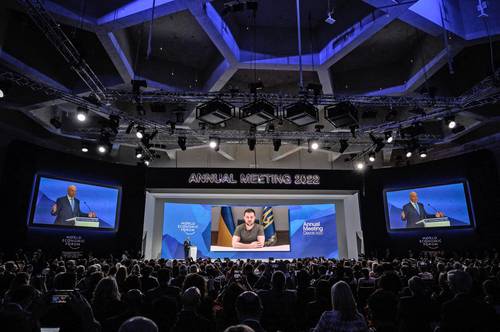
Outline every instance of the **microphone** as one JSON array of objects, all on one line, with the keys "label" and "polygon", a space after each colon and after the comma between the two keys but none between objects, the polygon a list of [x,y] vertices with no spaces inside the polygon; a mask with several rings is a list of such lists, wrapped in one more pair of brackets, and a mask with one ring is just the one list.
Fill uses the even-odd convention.
[{"label": "microphone", "polygon": [[436,212],[439,212],[436,208],[431,205],[431,204],[428,203],[426,204]]},{"label": "microphone", "polygon": [[88,209],[90,213],[91,212],[93,211],[86,202],[87,201],[83,201],[83,202]]}]

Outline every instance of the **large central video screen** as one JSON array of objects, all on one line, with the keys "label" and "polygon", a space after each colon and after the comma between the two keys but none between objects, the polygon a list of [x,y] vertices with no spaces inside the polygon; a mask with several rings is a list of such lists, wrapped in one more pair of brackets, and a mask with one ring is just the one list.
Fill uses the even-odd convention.
[{"label": "large central video screen", "polygon": [[197,257],[224,258],[291,258],[309,256],[320,256],[334,258],[338,256],[335,204],[287,205],[278,204],[265,206],[247,205],[225,205],[177,203],[165,202],[164,207],[164,213],[162,247],[162,258],[184,258],[183,242],[189,240],[192,246],[197,246]]},{"label": "large central video screen", "polygon": [[98,229],[115,229],[117,222],[117,218],[119,207],[120,188],[94,184],[85,183],[81,181],[40,176],[38,176],[35,185],[32,205],[29,222],[32,226],[57,227],[68,227]]},{"label": "large central video screen", "polygon": [[389,230],[410,230],[432,228],[457,228],[472,227],[471,213],[472,211],[466,184],[465,182],[457,182],[448,184],[392,190],[388,190],[384,191],[386,210],[387,224]]}]

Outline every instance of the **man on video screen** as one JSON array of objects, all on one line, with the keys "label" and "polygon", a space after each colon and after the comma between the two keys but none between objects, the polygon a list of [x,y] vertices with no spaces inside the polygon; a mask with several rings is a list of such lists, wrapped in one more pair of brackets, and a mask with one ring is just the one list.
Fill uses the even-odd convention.
[{"label": "man on video screen", "polygon": [[56,218],[54,224],[59,225],[64,225],[71,226],[74,224],[66,220],[76,217],[86,217],[95,218],[96,216],[95,212],[83,213],[80,209],[80,201],[76,197],[77,187],[74,185],[69,185],[67,191],[67,195],[57,199],[55,204],[51,207],[51,214],[57,217]]},{"label": "man on video screen", "polygon": [[409,195],[410,202],[403,206],[403,210],[401,214],[401,219],[406,222],[406,228],[424,227],[424,224],[416,224],[421,220],[426,218],[441,217],[445,216],[443,212],[436,212],[434,215],[427,213],[422,203],[418,202],[418,196],[416,192],[411,192]]},{"label": "man on video screen", "polygon": [[263,248],[265,240],[264,229],[262,225],[255,223],[256,216],[254,210],[249,208],[244,211],[244,223],[236,227],[234,234],[232,238],[232,247],[242,249],[252,249]]}]

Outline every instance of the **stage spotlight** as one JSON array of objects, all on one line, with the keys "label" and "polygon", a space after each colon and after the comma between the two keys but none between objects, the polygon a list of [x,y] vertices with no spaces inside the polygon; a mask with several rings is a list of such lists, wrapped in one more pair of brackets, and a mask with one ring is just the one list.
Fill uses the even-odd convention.
[{"label": "stage spotlight", "polygon": [[186,149],[186,142],[187,138],[184,136],[179,136],[178,139],[178,144],[182,151],[185,151]]},{"label": "stage spotlight", "polygon": [[76,117],[78,121],[82,122],[86,121],[88,112],[88,110],[82,107],[78,107]]},{"label": "stage spotlight", "polygon": [[146,159],[144,161],[144,165],[146,166],[150,166],[150,161]]},{"label": "stage spotlight", "polygon": [[300,101],[293,104],[288,105],[284,108],[285,118],[286,119],[296,125],[300,127],[308,125],[313,123],[318,122],[318,109],[312,104],[305,101]]},{"label": "stage spotlight", "polygon": [[0,89],[0,98],[4,98],[5,94],[3,89],[1,87]]},{"label": "stage spotlight", "polygon": [[454,129],[457,125],[457,121],[456,123],[455,117],[451,116],[445,118],[447,125],[449,129]]},{"label": "stage spotlight", "polygon": [[349,145],[348,141],[344,139],[341,139],[340,142],[340,146],[339,153],[341,153],[345,152]]},{"label": "stage spotlight", "polygon": [[365,166],[364,162],[360,161],[356,162],[355,166],[357,170],[363,170]]},{"label": "stage spotlight", "polygon": [[8,91],[11,87],[11,82],[7,81],[1,81],[0,84],[0,99],[5,97],[6,96]]},{"label": "stage spotlight", "polygon": [[316,140],[309,140],[308,143],[308,151],[310,154],[313,150],[317,150],[319,147],[319,142]]},{"label": "stage spotlight", "polygon": [[411,158],[413,153],[412,152],[411,150],[407,150],[406,153],[406,158]]},{"label": "stage spotlight", "polygon": [[239,117],[242,120],[254,126],[259,126],[275,119],[275,115],[276,109],[275,105],[263,99],[261,99],[245,105],[240,108]]},{"label": "stage spotlight", "polygon": [[145,134],[144,129],[145,131],[144,127],[140,126],[137,126],[136,131],[136,136],[139,140],[140,139],[144,138]]},{"label": "stage spotlight", "polygon": [[220,139],[218,138],[210,138],[209,141],[209,147],[216,150],[217,151],[219,147],[220,141]]},{"label": "stage spotlight", "polygon": [[89,149],[87,145],[86,144],[82,144],[81,150],[84,154],[85,153],[89,152]]},{"label": "stage spotlight", "polygon": [[381,151],[384,148],[385,144],[382,138],[375,137],[371,132],[369,135],[369,136],[373,143],[376,147],[375,146],[375,151],[376,153]]},{"label": "stage spotlight", "polygon": [[375,152],[370,152],[369,154],[369,158],[368,158],[370,162],[375,162],[376,158],[375,156]]},{"label": "stage spotlight", "polygon": [[274,150],[275,152],[279,151],[279,150],[281,146],[281,139],[273,139],[273,144]]},{"label": "stage spotlight", "polygon": [[103,154],[107,152],[107,148],[106,145],[102,144],[99,144],[97,149],[99,153]]},{"label": "stage spotlight", "polygon": [[332,12],[328,12],[327,17],[325,20],[325,22],[331,25],[332,25],[337,21],[333,18],[332,14],[333,16],[333,10]]},{"label": "stage spotlight", "polygon": [[143,156],[142,150],[141,148],[137,148],[136,151],[136,157],[137,159],[141,159]]},{"label": "stage spotlight", "polygon": [[393,142],[394,138],[392,131],[388,131],[384,133],[385,138],[386,142],[390,144],[391,143]]},{"label": "stage spotlight", "polygon": [[227,121],[233,117],[234,110],[234,106],[226,102],[220,98],[215,98],[196,107],[196,119],[207,123],[212,125],[216,125],[221,124]]},{"label": "stage spotlight", "polygon": [[358,126],[358,112],[356,108],[349,102],[342,102],[334,105],[326,106],[324,110],[325,112],[325,118],[336,128],[350,128]]},{"label": "stage spotlight", "polygon": [[127,127],[126,132],[126,134],[130,134],[132,130],[135,125],[135,122],[133,121],[131,121]]},{"label": "stage spotlight", "polygon": [[427,153],[426,149],[420,149],[419,153],[419,157],[421,158],[425,158],[427,157]]}]

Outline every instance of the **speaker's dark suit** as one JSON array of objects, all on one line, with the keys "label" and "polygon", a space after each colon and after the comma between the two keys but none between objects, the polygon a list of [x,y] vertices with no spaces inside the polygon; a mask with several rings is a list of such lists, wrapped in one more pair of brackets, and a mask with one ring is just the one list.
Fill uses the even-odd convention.
[{"label": "speaker's dark suit", "polygon": [[69,200],[67,196],[62,196],[64,197],[59,197],[56,201],[57,209],[56,213],[50,213],[56,217],[54,224],[59,225],[66,225],[70,226],[74,224],[71,222],[65,220],[76,217],[86,217],[89,215],[84,213],[80,210],[80,201],[74,197],[74,207],[72,208]]},{"label": "speaker's dark suit", "polygon": [[422,224],[415,224],[419,221],[426,218],[430,218],[434,217],[434,215],[428,214],[425,210],[424,205],[421,203],[417,203],[417,204],[419,208],[418,212],[411,203],[408,203],[403,206],[403,211],[405,215],[406,224],[406,228],[424,227],[424,225]]}]

